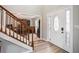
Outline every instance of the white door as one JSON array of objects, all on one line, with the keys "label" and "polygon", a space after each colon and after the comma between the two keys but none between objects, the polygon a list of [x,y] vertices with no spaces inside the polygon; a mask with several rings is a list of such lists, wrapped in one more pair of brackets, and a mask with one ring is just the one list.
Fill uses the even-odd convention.
[{"label": "white door", "polygon": [[69,46],[70,48],[70,11],[66,11],[65,9],[61,10],[60,10],[51,14],[49,14],[47,19],[48,21],[48,27],[47,25],[48,29],[48,37],[49,41],[58,46],[68,51],[69,48],[70,50]]},{"label": "white door", "polygon": [[50,17],[48,21],[51,23],[47,25],[49,25],[49,27],[48,34],[51,42],[56,45],[62,48],[64,48],[65,40],[65,34],[66,34],[65,30],[66,32],[65,27],[66,27],[65,22],[66,24],[65,19],[66,21],[65,15],[65,11],[64,10],[60,10],[55,13],[52,13],[52,14],[48,16]]}]

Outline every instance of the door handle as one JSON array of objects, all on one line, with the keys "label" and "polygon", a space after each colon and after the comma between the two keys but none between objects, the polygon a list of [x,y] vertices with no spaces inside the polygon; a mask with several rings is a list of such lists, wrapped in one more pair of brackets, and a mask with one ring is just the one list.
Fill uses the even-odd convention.
[{"label": "door handle", "polygon": [[61,33],[64,33],[64,29],[65,28],[61,27]]}]

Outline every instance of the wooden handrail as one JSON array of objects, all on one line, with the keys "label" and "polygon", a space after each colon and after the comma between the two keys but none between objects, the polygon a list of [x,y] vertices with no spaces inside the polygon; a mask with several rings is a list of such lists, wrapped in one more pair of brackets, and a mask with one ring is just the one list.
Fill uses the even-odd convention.
[{"label": "wooden handrail", "polygon": [[[33,33],[34,31],[32,30],[32,39],[31,39],[31,45],[30,45],[29,32],[26,32],[27,34],[27,37],[26,34],[24,34],[25,32],[24,32],[22,27],[25,26],[25,28],[27,31],[29,31],[30,29],[29,29],[30,27],[27,27],[26,24],[23,23],[23,22],[20,21],[21,19],[18,18],[19,18],[12,14],[11,12],[10,12],[2,6],[0,5],[0,8],[1,8],[1,16],[0,17],[2,18],[0,20],[1,20],[0,26],[1,26],[0,32],[5,33],[7,35],[18,40],[19,41],[26,44],[32,46],[34,50],[34,43],[33,43]],[[26,39],[26,42],[24,40]],[[26,43],[28,42],[29,44]],[[18,25],[20,26],[18,27]],[[4,30],[4,29],[6,29]],[[19,36],[21,36],[19,37]],[[27,38],[28,37],[28,39]],[[27,40],[29,40],[27,41]],[[4,15],[5,15],[5,16]],[[23,33],[23,34],[22,34]],[[25,36],[26,36],[26,37]],[[29,42],[28,41],[29,41]]]}]

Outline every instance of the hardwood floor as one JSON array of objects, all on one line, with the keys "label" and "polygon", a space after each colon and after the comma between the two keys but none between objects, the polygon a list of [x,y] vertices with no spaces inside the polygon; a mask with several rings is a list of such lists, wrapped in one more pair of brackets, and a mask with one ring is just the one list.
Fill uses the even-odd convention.
[{"label": "hardwood floor", "polygon": [[37,37],[37,41],[35,38],[36,41],[34,43],[34,53],[68,53],[66,51],[62,49],[51,43],[47,41],[41,40],[38,38]]}]

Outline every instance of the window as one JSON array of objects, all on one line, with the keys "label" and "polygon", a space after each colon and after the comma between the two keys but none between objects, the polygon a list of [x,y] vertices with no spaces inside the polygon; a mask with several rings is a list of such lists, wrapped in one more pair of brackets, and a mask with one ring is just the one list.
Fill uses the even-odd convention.
[{"label": "window", "polygon": [[54,21],[54,30],[57,31],[58,31],[59,27],[59,20],[58,16],[55,16]]},{"label": "window", "polygon": [[70,36],[70,10],[66,10],[66,32],[67,44],[69,47],[69,44],[70,40],[69,42]]},{"label": "window", "polygon": [[69,33],[70,31],[70,10],[67,10],[66,13],[66,32]]}]

